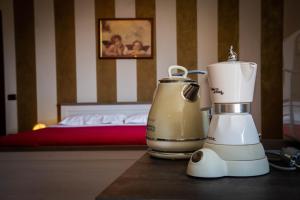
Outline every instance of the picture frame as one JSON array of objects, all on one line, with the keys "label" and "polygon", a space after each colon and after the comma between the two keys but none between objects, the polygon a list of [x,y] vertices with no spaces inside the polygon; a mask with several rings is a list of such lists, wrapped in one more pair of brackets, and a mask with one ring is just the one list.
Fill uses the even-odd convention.
[{"label": "picture frame", "polygon": [[98,37],[98,50],[100,59],[146,59],[153,58],[153,18],[99,18],[98,23],[99,32]]}]

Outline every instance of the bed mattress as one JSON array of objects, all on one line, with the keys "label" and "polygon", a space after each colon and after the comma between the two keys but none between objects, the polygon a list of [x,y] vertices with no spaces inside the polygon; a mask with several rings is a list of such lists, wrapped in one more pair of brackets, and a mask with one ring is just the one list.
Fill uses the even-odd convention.
[{"label": "bed mattress", "polygon": [[145,135],[146,136],[146,125],[139,125],[137,126],[106,126],[72,127],[50,127],[34,131],[23,132],[16,134],[9,135],[0,137],[0,146],[10,146],[27,147],[50,146],[71,146],[104,145],[146,145]]}]

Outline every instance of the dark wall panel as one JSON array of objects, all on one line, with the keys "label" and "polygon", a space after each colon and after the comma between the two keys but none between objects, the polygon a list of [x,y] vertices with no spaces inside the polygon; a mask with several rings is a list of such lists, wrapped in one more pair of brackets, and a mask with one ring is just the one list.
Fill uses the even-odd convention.
[{"label": "dark wall panel", "polygon": [[37,121],[37,105],[36,82],[36,74],[35,51],[35,43],[34,20],[34,5],[33,0],[14,0],[14,11],[15,33],[16,57],[17,96],[18,122],[18,127],[19,131],[24,131],[31,130],[33,126]]},{"label": "dark wall panel", "polygon": [[4,70],[4,57],[3,52],[4,54],[3,47],[3,38],[2,19],[2,13],[0,10],[0,135],[6,135],[6,125],[5,114],[6,116],[5,109],[5,87]]},{"label": "dark wall panel", "polygon": [[[156,73],[156,59],[155,28],[154,29],[153,40],[153,58],[151,59],[138,59],[137,62],[137,100],[140,102],[151,102],[152,100],[154,91],[156,87],[156,80],[157,82]],[[136,7],[135,5],[136,11],[136,17],[139,18],[153,18],[153,22],[155,27],[155,0],[137,0],[135,1]]]},{"label": "dark wall panel", "polygon": [[[185,67],[190,70],[197,69],[197,0],[188,0],[184,1],[180,0],[177,0],[176,3],[177,37],[177,64]],[[191,78],[197,80],[197,75],[192,75]]]},{"label": "dark wall panel", "polygon": [[57,100],[58,104],[65,103],[76,103],[77,94],[76,93],[77,90],[76,85],[76,66],[75,39],[74,4],[74,0],[54,0],[55,20],[55,28],[56,50],[56,55],[57,87]]},{"label": "dark wall panel", "polygon": [[220,61],[224,61],[228,59],[228,54],[230,46],[231,45],[233,45],[234,49],[234,50],[238,55],[239,51],[239,0],[218,0],[218,60]]},{"label": "dark wall panel", "polygon": [[282,138],[282,60],[283,23],[283,0],[262,0],[262,12],[261,35],[261,88],[262,110],[262,134],[263,138]]},{"label": "dark wall panel", "polygon": [[96,49],[97,55],[96,60],[97,58],[97,101],[100,103],[115,103],[117,100],[117,89],[116,83],[117,85],[116,74],[116,60],[114,59],[99,59],[99,46],[100,42],[99,33],[99,28],[98,19],[101,18],[114,18],[115,16],[115,5],[114,0],[109,1],[105,0],[95,0],[95,14],[96,18],[95,21],[97,41]]}]

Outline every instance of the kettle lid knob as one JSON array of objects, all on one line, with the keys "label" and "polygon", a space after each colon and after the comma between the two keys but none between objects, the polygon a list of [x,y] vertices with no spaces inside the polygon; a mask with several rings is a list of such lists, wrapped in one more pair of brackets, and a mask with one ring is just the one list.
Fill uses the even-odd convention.
[{"label": "kettle lid knob", "polygon": [[229,51],[228,61],[237,61],[238,60],[238,56],[236,52],[233,51],[233,45],[231,45]]}]

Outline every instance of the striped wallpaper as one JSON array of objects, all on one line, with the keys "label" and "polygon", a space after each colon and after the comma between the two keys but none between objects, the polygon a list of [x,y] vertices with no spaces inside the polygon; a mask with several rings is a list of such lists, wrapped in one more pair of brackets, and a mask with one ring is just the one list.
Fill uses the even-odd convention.
[{"label": "striped wallpaper", "polygon": [[17,89],[18,99],[17,103],[18,117],[18,126],[20,130],[30,130],[32,126],[37,120],[37,102],[36,81],[35,40],[34,9],[34,4],[33,0],[24,1],[19,0],[15,1],[13,6],[14,10],[15,36],[16,56],[16,75]]},{"label": "striped wallpaper", "polygon": [[[207,65],[225,59],[230,43],[240,54],[240,59],[256,62],[260,65],[262,59],[260,51],[262,18],[266,15],[260,14],[269,12],[268,7],[261,9],[261,0],[112,0],[31,0],[27,1],[17,0],[2,0],[0,5],[4,20],[3,29],[4,45],[6,94],[17,93],[18,101],[6,101],[7,133],[28,130],[37,122],[52,124],[57,122],[57,104],[64,103],[89,102],[107,103],[126,102],[150,102],[158,80],[167,76],[167,69],[169,65],[177,64],[185,66],[190,69],[203,68]],[[97,39],[98,21],[99,17],[120,18],[151,17],[154,21],[154,59],[108,59],[102,60],[98,59]],[[258,70],[253,109],[254,118],[259,132],[261,129],[261,91],[260,70]],[[272,16],[268,16],[268,20],[272,21]]]}]

